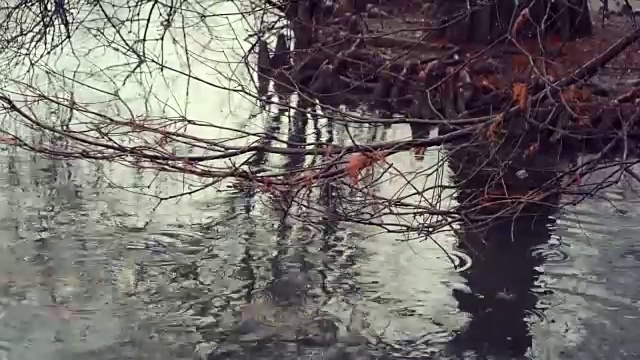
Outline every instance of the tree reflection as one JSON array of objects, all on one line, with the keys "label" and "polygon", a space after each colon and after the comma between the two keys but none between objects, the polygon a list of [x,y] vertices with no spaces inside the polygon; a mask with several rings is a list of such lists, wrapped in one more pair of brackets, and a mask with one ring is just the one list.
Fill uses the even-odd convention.
[{"label": "tree reflection", "polygon": [[[548,147],[545,154],[529,158],[510,155],[516,151],[500,150],[488,161],[474,152],[483,149],[473,148],[452,154],[450,165],[455,174],[454,180],[460,188],[458,201],[468,220],[458,232],[457,248],[468,254],[472,260],[472,266],[462,274],[467,286],[452,291],[460,311],[470,314],[471,318],[467,325],[457,333],[449,345],[452,352],[460,356],[467,351],[472,351],[481,356],[495,355],[524,356],[533,343],[528,324],[532,314],[540,314],[535,310],[538,298],[532,290],[542,271],[538,269],[543,263],[545,255],[533,248],[545,247],[551,235],[552,217],[559,203],[558,187],[561,167],[559,153],[552,153],[553,148]],[[525,204],[488,204],[485,196],[500,187],[508,197],[538,188],[544,183],[545,195],[539,202]],[[473,172],[481,161],[485,162],[484,170]]]}]

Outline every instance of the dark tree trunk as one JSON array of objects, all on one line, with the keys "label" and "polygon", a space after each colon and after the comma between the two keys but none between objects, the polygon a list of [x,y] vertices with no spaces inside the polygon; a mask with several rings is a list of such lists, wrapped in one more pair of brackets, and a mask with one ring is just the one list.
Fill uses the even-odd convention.
[{"label": "dark tree trunk", "polygon": [[[518,22],[517,31],[514,35],[520,37],[536,37],[538,31],[542,31],[544,36],[556,35],[565,40],[571,40],[592,35],[592,27],[588,4],[588,0],[531,0],[519,1],[519,5],[515,0],[434,0],[433,15],[441,29],[436,35],[439,38],[444,38],[453,43],[488,43],[496,40],[508,33],[513,33],[514,25]],[[518,21],[524,8],[528,8],[529,15],[524,22]]]}]

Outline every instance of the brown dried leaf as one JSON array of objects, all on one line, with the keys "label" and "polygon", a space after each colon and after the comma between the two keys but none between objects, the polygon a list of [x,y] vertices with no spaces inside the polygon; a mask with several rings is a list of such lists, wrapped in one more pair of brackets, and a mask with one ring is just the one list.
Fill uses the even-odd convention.
[{"label": "brown dried leaf", "polygon": [[523,111],[527,109],[528,97],[528,89],[526,84],[522,83],[514,83],[513,86],[513,100],[518,104],[519,108]]},{"label": "brown dried leaf", "polygon": [[504,119],[504,114],[502,113],[495,117],[491,125],[488,130],[486,135],[488,140],[492,142],[496,142],[498,140]]},{"label": "brown dried leaf", "polygon": [[591,101],[591,92],[587,87],[578,88],[574,85],[571,85],[568,89],[561,91],[561,97],[567,102],[583,103]]},{"label": "brown dried leaf", "polygon": [[529,14],[529,9],[528,7],[524,9],[523,9],[514,23],[511,33],[514,37],[518,31],[523,28],[523,27],[530,17]]},{"label": "brown dried leaf", "polygon": [[352,154],[344,170],[345,174],[351,179],[354,185],[358,184],[360,173],[365,169],[372,166],[378,162],[384,160],[389,153],[387,150],[383,152],[361,153]]}]

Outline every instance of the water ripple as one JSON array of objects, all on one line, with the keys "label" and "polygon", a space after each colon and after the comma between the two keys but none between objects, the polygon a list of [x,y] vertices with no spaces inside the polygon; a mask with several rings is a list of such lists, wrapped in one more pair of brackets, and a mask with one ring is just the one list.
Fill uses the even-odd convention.
[{"label": "water ripple", "polygon": [[465,272],[471,268],[472,264],[472,260],[470,256],[462,252],[455,250],[448,250],[448,254],[454,262],[454,272],[459,273]]},{"label": "water ripple", "polygon": [[546,263],[563,263],[569,260],[569,254],[561,248],[557,247],[551,247],[547,245],[543,245],[535,248],[531,251],[531,256],[542,259]]}]

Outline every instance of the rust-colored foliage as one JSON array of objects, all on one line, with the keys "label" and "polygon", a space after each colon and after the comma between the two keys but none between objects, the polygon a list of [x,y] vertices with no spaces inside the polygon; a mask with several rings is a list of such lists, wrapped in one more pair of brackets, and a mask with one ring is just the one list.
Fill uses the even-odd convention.
[{"label": "rust-colored foliage", "polygon": [[577,103],[581,103],[590,102],[592,97],[591,91],[585,87],[581,87],[579,88],[574,85],[572,85],[565,90],[561,91],[561,97],[567,102]]},{"label": "rust-colored foliage", "polygon": [[524,9],[523,9],[514,23],[513,27],[511,32],[512,36],[515,36],[519,30],[523,28],[530,18],[529,11],[528,7]]},{"label": "rust-colored foliage", "polygon": [[572,111],[577,115],[574,119],[575,124],[579,127],[586,128],[591,127],[589,112],[583,104],[590,102],[592,99],[591,91],[586,87],[581,87],[579,88],[573,85],[563,91],[562,91],[560,95],[564,101],[571,104]]},{"label": "rust-colored foliage", "polygon": [[371,165],[371,159],[367,156],[361,153],[359,153],[351,156],[347,165],[345,168],[345,172],[352,181],[354,185],[357,185],[360,173],[365,168]]},{"label": "rust-colored foliage", "polygon": [[351,155],[347,164],[344,169],[345,173],[352,181],[354,185],[357,185],[361,171],[367,168],[372,166],[377,163],[384,160],[388,154],[388,152],[375,152],[371,153],[358,153]]},{"label": "rust-colored foliage", "polygon": [[489,141],[494,142],[498,141],[500,136],[501,131],[504,120],[504,114],[499,114],[499,115],[495,117],[486,134],[486,137]]},{"label": "rust-colored foliage", "polygon": [[575,114],[576,116],[574,120],[576,124],[580,127],[591,127],[590,116],[591,112],[590,107],[585,104],[581,103],[572,104],[571,109]]},{"label": "rust-colored foliage", "polygon": [[524,111],[527,109],[528,97],[528,88],[526,84],[522,83],[514,83],[512,88],[513,94],[513,99],[518,105],[520,109]]}]

